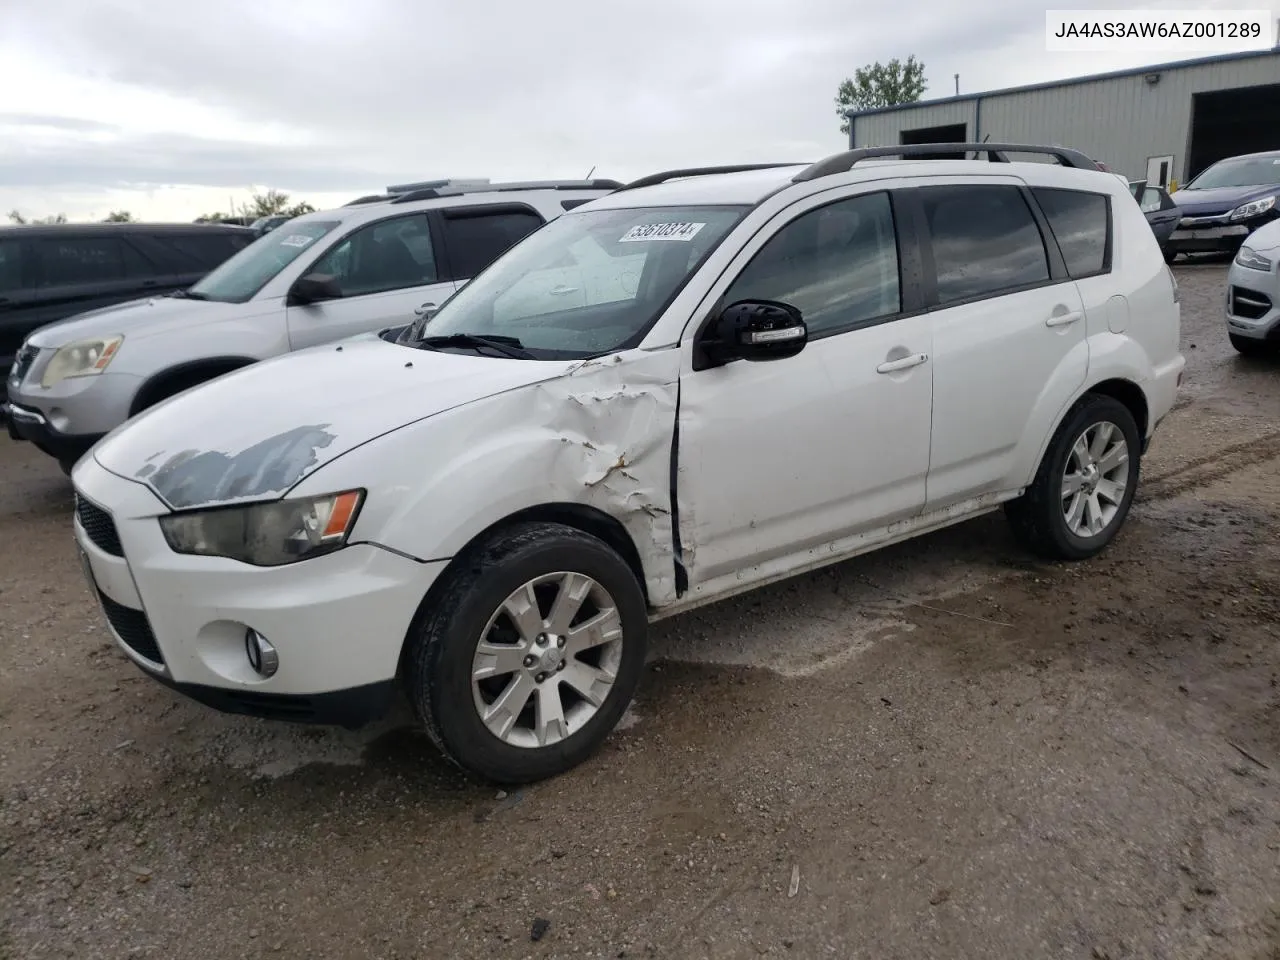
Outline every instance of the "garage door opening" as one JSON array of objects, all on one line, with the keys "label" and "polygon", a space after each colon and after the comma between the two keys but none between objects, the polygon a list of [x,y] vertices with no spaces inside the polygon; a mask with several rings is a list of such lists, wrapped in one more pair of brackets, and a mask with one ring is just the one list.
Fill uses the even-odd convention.
[{"label": "garage door opening", "polygon": [[1280,83],[1193,94],[1190,142],[1187,170],[1188,180],[1218,160],[1242,154],[1280,149],[1280,125],[1275,121],[1280,115]]},{"label": "garage door opening", "polygon": [[[967,138],[967,124],[945,125],[901,131],[900,136],[900,144],[907,145],[937,143],[964,143]],[[941,153],[927,155],[925,159],[965,159],[964,153]]]}]

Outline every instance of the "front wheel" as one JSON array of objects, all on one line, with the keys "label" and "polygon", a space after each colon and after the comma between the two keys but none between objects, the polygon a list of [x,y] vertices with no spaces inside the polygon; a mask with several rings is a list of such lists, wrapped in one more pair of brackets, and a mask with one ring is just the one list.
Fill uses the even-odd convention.
[{"label": "front wheel", "polygon": [[596,538],[561,524],[528,522],[497,533],[453,567],[410,633],[405,679],[418,716],[441,751],[461,767],[491,781],[512,784],[532,782],[562,773],[587,759],[614,729],[631,700],[643,669],[647,640],[647,614],[642,590],[635,574],[614,550]]},{"label": "front wheel", "polygon": [[1115,537],[1128,514],[1138,483],[1141,439],[1134,417],[1126,406],[1109,396],[1089,395],[1076,405],[1054,435],[1031,485],[1021,497],[1006,504],[1006,514],[1018,539],[1035,553],[1047,559],[1080,561],[1100,553]]}]

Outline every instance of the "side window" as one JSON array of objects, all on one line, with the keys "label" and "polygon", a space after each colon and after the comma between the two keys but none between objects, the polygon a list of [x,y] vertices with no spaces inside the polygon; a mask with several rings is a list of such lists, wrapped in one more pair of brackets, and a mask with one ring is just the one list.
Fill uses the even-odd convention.
[{"label": "side window", "polygon": [[122,280],[126,277],[124,246],[117,237],[82,237],[78,238],[36,240],[35,246],[40,265],[40,286],[45,287],[75,284],[89,284]]},{"label": "side window", "polygon": [[438,273],[426,214],[416,214],[375,223],[358,229],[321,257],[307,272],[333,275],[345,298],[438,283]]},{"label": "side window", "polygon": [[130,279],[141,278],[154,278],[164,272],[154,264],[130,242],[126,240],[119,241],[121,249],[125,276]]},{"label": "side window", "polygon": [[842,200],[805,213],[782,228],[761,249],[725,293],[725,305],[745,299],[762,299],[786,302],[800,310],[812,335],[835,331],[865,321],[899,313],[901,306],[899,267],[892,209],[888,193],[881,192]]},{"label": "side window", "polygon": [[505,209],[500,211],[482,212],[483,208],[461,209],[445,212],[444,229],[453,279],[461,280],[473,278],[514,244],[543,225],[542,217],[531,211]]},{"label": "side window", "polygon": [[1157,188],[1149,187],[1144,190],[1140,200],[1140,208],[1144,214],[1160,210],[1164,205],[1164,199],[1160,192]]},{"label": "side window", "polygon": [[[1110,219],[1108,198],[1104,195],[1064,189],[1035,188],[1032,192],[1044,213],[1061,250],[1069,275],[1074,279],[1080,279],[1110,271]],[[1144,194],[1156,196],[1156,210],[1160,203],[1157,191],[1149,189]]]},{"label": "side window", "polygon": [[18,291],[22,287],[21,248],[19,241],[15,239],[0,239],[0,295]]},{"label": "side window", "polygon": [[1014,186],[965,184],[919,188],[930,232],[937,275],[937,291],[940,304],[988,296],[1050,279],[1046,250],[1035,219],[1020,191]]}]

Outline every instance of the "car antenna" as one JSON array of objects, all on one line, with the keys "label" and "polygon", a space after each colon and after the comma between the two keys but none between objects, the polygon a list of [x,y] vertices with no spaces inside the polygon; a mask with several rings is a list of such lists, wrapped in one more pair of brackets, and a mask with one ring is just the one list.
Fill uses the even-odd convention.
[{"label": "car antenna", "polygon": [[593,167],[589,170],[588,174],[584,178],[584,180],[590,180],[595,170],[597,165],[593,165]]}]

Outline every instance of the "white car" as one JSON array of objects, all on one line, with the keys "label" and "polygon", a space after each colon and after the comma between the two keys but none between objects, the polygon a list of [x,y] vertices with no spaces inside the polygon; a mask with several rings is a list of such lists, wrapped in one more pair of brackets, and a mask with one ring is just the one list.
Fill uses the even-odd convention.
[{"label": "white car", "polygon": [[1280,356],[1280,219],[1256,229],[1240,248],[1228,271],[1226,307],[1229,340],[1238,352],[1247,356]]},{"label": "white car", "polygon": [[1078,561],[1102,551],[1122,526],[1138,483],[1140,455],[1173,403],[1183,370],[1177,288],[1149,226],[1124,185],[1069,149],[1018,147],[1057,156],[1062,163],[929,160],[865,163],[885,150],[853,150],[809,167],[729,168],[656,175],[571,211],[522,241],[455,295],[406,345],[371,339],[316,348],[244,369],[156,407],[104,438],[75,469],[76,535],[88,576],[125,653],[154,678],[225,711],[356,726],[379,714],[400,687],[443,752],[463,767],[501,783],[552,776],[588,758],[624,713],[644,665],[647,622],[1005,507],[1022,541],[1042,556]]},{"label": "white car", "polygon": [[361,198],[340,208],[297,216],[273,228],[190,287],[168,296],[143,298],[78,315],[33,331],[19,349],[7,383],[8,402],[2,406],[13,439],[27,440],[56,459],[66,472],[105,433],[148,407],[245,365],[293,351],[409,324],[434,309],[515,242],[570,209],[622,186],[610,180],[505,182],[444,180],[389,186],[386,193]]}]

